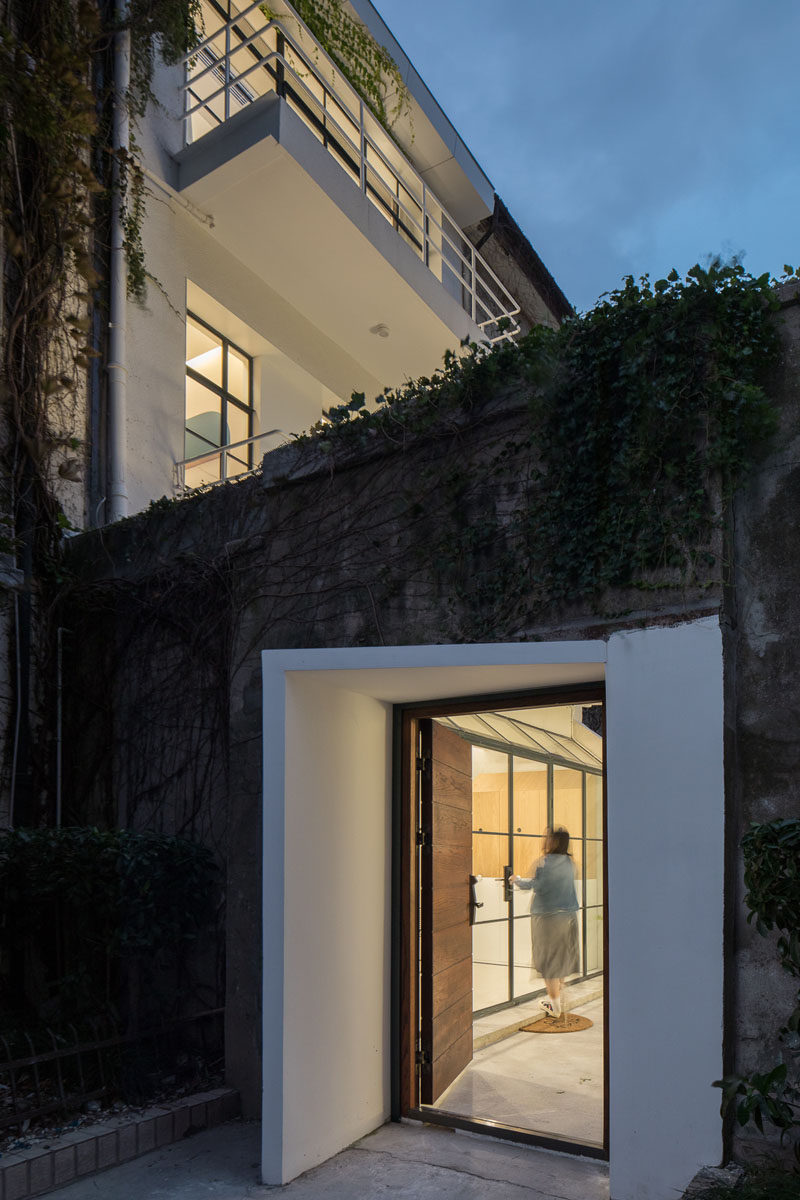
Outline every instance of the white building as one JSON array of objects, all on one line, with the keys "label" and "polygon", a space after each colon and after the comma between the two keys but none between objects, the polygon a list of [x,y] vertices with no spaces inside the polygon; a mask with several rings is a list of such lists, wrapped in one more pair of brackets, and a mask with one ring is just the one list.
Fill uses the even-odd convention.
[{"label": "white building", "polygon": [[[491,184],[368,0],[355,0],[350,8],[394,59],[407,89],[390,134],[289,7],[278,3],[276,16],[265,16],[261,5],[203,0],[204,39],[186,64],[158,67],[154,87],[161,107],[152,106],[139,131],[149,193],[142,239],[151,281],[144,306],[128,302],[126,326],[127,418],[111,413],[110,447],[108,462],[101,448],[102,421],[95,420],[92,475],[98,495],[89,500],[90,525],[138,511],[155,498],[241,474],[259,464],[265,452],[314,424],[326,409],[362,391],[368,400],[407,379],[431,374],[462,340],[491,340],[538,322],[557,323],[569,310],[568,303],[496,196]],[[107,479],[116,498],[104,504]]]}]

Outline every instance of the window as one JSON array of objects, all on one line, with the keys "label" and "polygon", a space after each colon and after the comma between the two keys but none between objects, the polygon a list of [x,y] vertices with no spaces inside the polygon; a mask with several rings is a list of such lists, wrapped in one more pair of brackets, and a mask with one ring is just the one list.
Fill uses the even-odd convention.
[{"label": "window", "polygon": [[192,314],[187,314],[185,458],[185,487],[191,488],[237,476],[251,469],[253,464],[252,442],[254,417],[252,359],[229,340]]}]

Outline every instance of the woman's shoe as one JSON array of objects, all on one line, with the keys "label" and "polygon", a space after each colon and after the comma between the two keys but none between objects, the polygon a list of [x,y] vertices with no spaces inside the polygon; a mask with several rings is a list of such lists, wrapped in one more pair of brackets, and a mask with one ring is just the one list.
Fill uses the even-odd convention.
[{"label": "woman's shoe", "polygon": [[549,997],[545,997],[539,1001],[540,1005],[545,1011],[549,1015],[553,1017],[559,1017],[561,1014],[561,1003],[560,999],[553,1000]]}]

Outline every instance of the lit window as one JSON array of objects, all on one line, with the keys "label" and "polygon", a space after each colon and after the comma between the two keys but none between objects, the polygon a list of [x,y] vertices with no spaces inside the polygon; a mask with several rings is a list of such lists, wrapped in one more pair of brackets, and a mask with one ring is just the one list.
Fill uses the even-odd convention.
[{"label": "lit window", "polygon": [[251,469],[253,462],[252,442],[253,422],[252,359],[225,337],[192,314],[187,314],[186,370],[185,485],[190,488],[237,476]]}]

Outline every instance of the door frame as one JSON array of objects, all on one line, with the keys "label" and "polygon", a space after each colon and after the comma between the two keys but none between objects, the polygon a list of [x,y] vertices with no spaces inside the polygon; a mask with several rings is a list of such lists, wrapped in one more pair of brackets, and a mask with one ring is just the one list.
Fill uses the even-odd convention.
[{"label": "door frame", "polygon": [[[608,895],[606,727],[605,685],[602,681],[516,692],[482,694],[420,703],[411,702],[393,705],[391,995],[391,1119],[408,1118],[481,1133],[508,1140],[607,1161],[609,1154],[609,1062]],[[603,851],[602,855],[604,920],[603,925],[603,1146],[589,1145],[553,1135],[546,1135],[484,1119],[468,1118],[419,1105],[416,1056],[420,1023],[419,1000],[419,931],[418,816],[415,797],[416,753],[414,730],[419,718],[583,702],[603,704]]]}]

